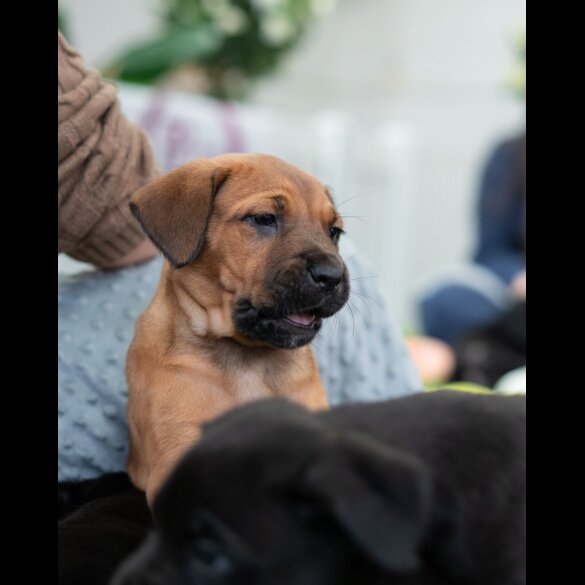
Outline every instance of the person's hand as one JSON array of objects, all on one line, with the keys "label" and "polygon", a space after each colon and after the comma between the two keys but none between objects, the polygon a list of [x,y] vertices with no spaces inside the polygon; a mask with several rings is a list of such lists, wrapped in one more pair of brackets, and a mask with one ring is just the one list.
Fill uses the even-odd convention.
[{"label": "person's hand", "polygon": [[159,253],[157,249],[149,239],[145,239],[142,243],[129,253],[112,263],[102,268],[109,269],[118,268],[141,262],[154,257]]},{"label": "person's hand", "polygon": [[451,376],[455,368],[456,362],[455,354],[452,348],[444,342],[438,339],[426,336],[411,336],[406,339],[406,344],[412,359],[418,371],[423,383],[442,383],[447,381]]},{"label": "person's hand", "polygon": [[515,277],[512,282],[510,286],[512,291],[515,296],[523,300],[526,299],[526,270],[524,270]]}]

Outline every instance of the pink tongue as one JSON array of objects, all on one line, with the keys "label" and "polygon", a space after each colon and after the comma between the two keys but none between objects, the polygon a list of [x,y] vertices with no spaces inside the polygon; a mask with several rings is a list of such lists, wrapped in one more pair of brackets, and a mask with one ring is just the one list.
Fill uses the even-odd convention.
[{"label": "pink tongue", "polygon": [[314,320],[314,315],[309,313],[301,313],[297,314],[292,314],[285,317],[290,321],[297,324],[301,325],[306,326],[310,325]]}]

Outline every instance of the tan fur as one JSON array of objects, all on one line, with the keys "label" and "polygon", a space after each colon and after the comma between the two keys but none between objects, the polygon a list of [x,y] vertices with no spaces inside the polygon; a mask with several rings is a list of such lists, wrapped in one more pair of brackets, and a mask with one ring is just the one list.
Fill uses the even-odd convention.
[{"label": "tan fur", "polygon": [[[237,332],[232,321],[233,302],[243,293],[250,295],[256,303],[266,299],[264,273],[308,244],[335,249],[326,232],[332,221],[341,227],[326,189],[317,179],[297,168],[273,157],[262,155],[228,155],[205,161],[194,161],[174,171],[135,195],[137,205],[159,206],[158,199],[170,191],[177,194],[177,204],[184,208],[171,227],[180,235],[172,244],[182,257],[187,257],[194,244],[191,235],[180,240],[181,222],[192,221],[193,204],[199,217],[205,213],[205,189],[210,189],[210,177],[220,176],[225,185],[219,190],[200,254],[183,268],[175,268],[166,260],[159,285],[152,302],[137,322],[134,338],[128,352],[126,369],[129,391],[130,454],[128,472],[136,486],[146,491],[149,503],[174,465],[199,436],[202,423],[239,404],[264,397],[284,396],[314,409],[326,408],[327,402],[310,345],[294,349],[279,349],[248,339]],[[277,205],[276,196],[282,198],[288,222],[297,224],[285,247],[271,238],[257,238],[240,218],[247,213],[272,213]],[[156,223],[164,222],[159,213],[153,211]],[[197,185],[194,195],[185,185]],[[164,231],[167,227],[161,224],[155,228]]]}]

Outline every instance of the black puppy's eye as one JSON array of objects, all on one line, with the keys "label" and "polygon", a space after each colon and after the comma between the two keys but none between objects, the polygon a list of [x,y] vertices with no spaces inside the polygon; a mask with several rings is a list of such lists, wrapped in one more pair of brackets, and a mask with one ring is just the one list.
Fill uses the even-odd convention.
[{"label": "black puppy's eye", "polygon": [[333,226],[329,228],[329,233],[332,240],[336,242],[339,240],[341,234],[346,232],[344,232],[344,230],[338,227]]},{"label": "black puppy's eye", "polygon": [[277,219],[275,215],[271,214],[260,214],[256,215],[248,215],[245,219],[251,223],[263,227],[276,227],[277,223]]},{"label": "black puppy's eye", "polygon": [[192,560],[196,565],[198,571],[211,575],[218,576],[226,573],[231,569],[232,565],[230,558],[227,556],[218,542],[211,538],[205,537],[194,538],[190,546],[190,552]]}]

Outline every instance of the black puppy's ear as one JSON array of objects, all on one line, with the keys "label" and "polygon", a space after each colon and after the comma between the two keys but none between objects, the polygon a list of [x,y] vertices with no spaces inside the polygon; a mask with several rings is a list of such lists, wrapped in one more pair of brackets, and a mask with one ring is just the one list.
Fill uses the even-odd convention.
[{"label": "black puppy's ear", "polygon": [[429,515],[430,481],[425,468],[419,461],[400,452],[391,450],[366,437],[355,434],[341,439],[337,448],[329,450],[316,459],[303,474],[301,489],[321,501],[348,535],[370,560],[387,570],[399,573],[415,571],[420,563],[419,550]]},{"label": "black puppy's ear", "polygon": [[219,189],[229,175],[229,169],[220,168],[210,160],[201,159],[184,165],[171,171],[160,178],[136,191],[132,197],[130,204],[131,211],[140,223],[144,231],[174,267],[179,268],[191,263],[202,250],[215,198]]}]

